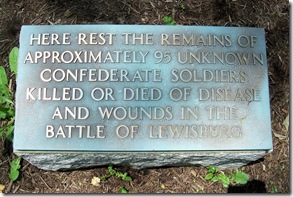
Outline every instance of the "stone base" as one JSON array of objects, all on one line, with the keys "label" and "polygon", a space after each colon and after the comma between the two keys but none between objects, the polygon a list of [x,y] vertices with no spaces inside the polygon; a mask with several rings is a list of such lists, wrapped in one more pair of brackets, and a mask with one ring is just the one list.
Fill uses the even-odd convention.
[{"label": "stone base", "polygon": [[59,170],[62,171],[83,168],[107,165],[114,164],[112,165],[129,166],[137,169],[164,166],[188,166],[197,165],[208,166],[212,165],[220,169],[228,169],[237,168],[257,160],[269,152],[267,151],[208,151],[186,152],[106,152],[85,153],[85,152],[80,153],[76,152],[68,153],[41,153],[21,151],[15,151],[15,154],[23,158],[32,164],[41,169],[55,171]]}]

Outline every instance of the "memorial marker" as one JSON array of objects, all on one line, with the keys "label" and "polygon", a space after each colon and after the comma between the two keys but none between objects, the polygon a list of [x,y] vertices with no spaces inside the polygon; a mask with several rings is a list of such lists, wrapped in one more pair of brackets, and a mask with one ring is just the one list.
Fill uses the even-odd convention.
[{"label": "memorial marker", "polygon": [[194,164],[215,165],[221,168],[238,167],[261,157],[273,149],[272,143],[267,62],[264,29],[260,28],[192,26],[111,25],[110,25],[59,25],[55,26],[23,26],[21,30],[16,98],[16,112],[14,138],[14,152],[40,168],[54,170],[113,164],[129,165],[137,168],[170,165],[189,165]]}]

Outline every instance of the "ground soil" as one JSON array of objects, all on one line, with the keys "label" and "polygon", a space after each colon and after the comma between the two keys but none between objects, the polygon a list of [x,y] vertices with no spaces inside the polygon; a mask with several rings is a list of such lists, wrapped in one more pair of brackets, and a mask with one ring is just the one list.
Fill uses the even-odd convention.
[{"label": "ground soil", "polygon": [[[256,1],[236,0],[177,0],[143,0],[139,1],[129,0],[113,0],[109,1],[103,0],[0,0],[0,65],[5,67],[10,78],[11,88],[15,90],[15,76],[8,69],[8,53],[14,46],[18,46],[18,42],[21,25],[26,24],[118,24],[165,24],[161,19],[165,16],[170,16],[180,25],[238,26],[259,27],[265,27],[269,74],[272,127],[274,150],[262,159],[243,167],[243,171],[250,175],[250,182],[242,187],[233,186],[228,189],[219,184],[204,180],[207,170],[203,167],[166,167],[150,169],[136,170],[124,167],[116,167],[120,171],[127,172],[134,180],[130,182],[124,182],[119,179],[112,177],[96,186],[91,184],[91,178],[99,177],[107,173],[107,166],[66,172],[54,172],[41,170],[22,160],[21,177],[15,182],[9,182],[9,164],[15,156],[12,151],[12,145],[6,141],[4,137],[0,138],[0,184],[5,185],[4,193],[57,193],[61,192],[70,193],[119,193],[119,187],[123,186],[131,193],[212,193],[247,192],[268,193],[273,192],[290,193],[289,138],[289,131],[281,124],[289,114],[289,2],[285,0],[260,0]],[[2,127],[6,122],[2,120]]]}]

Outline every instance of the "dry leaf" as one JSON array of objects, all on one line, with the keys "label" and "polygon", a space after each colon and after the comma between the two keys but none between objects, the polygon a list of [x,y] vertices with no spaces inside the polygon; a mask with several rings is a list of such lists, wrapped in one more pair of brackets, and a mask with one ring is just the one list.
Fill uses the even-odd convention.
[{"label": "dry leaf", "polygon": [[60,18],[54,23],[56,24],[60,24],[61,23],[61,19]]},{"label": "dry leaf", "polygon": [[65,17],[69,17],[73,15],[73,14],[69,9],[67,10],[66,11],[64,14]]},{"label": "dry leaf", "polygon": [[91,184],[95,186],[99,186],[100,180],[100,178],[98,177],[93,177],[91,180]]},{"label": "dry leaf", "polygon": [[196,172],[193,170],[191,170],[191,174],[195,177],[196,177]]},{"label": "dry leaf", "polygon": [[0,184],[0,193],[4,193],[3,192],[5,188],[5,185]]},{"label": "dry leaf", "polygon": [[287,138],[287,137],[274,132],[275,133],[273,133],[275,137],[280,138],[278,139],[283,140]]},{"label": "dry leaf", "polygon": [[164,189],[166,188],[164,184],[160,184],[162,185],[160,186],[163,190]]},{"label": "dry leaf", "polygon": [[285,126],[287,132],[289,128],[289,113],[283,122],[283,126]]},{"label": "dry leaf", "polygon": [[263,171],[266,171],[266,167],[263,163],[262,165],[263,167]]}]

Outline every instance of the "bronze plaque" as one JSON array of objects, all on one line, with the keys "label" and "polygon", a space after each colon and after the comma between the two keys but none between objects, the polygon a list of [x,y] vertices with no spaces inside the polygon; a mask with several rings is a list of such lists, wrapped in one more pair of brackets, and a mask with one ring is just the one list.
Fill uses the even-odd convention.
[{"label": "bronze plaque", "polygon": [[117,25],[57,25],[55,26],[22,26],[20,38],[19,63],[17,80],[14,149],[20,151],[54,152],[59,151],[103,152],[112,151],[191,151],[220,150],[224,151],[243,150],[272,150],[272,142],[267,61],[264,28],[194,26]]}]

